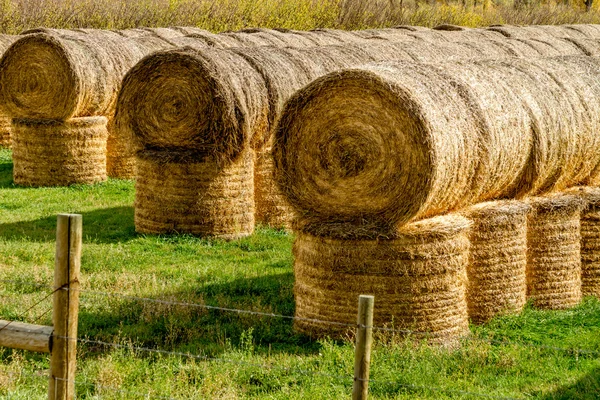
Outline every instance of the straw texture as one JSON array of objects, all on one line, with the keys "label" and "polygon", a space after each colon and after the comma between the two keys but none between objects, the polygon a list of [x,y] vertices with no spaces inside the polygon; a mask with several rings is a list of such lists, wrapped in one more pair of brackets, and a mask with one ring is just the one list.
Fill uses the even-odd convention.
[{"label": "straw texture", "polygon": [[135,207],[135,226],[137,232],[154,234],[183,233],[227,239],[234,239],[250,235],[254,230],[253,169],[253,155],[251,150],[246,150],[235,162],[225,165],[209,156],[199,159],[198,155],[160,151],[147,150],[138,153]]},{"label": "straw texture", "polygon": [[27,186],[65,186],[73,184],[90,184],[106,180],[106,142],[108,134],[106,129],[107,119],[103,117],[88,117],[71,119],[65,122],[59,121],[13,119],[12,155],[14,164],[13,177],[16,184]]},{"label": "straw texture", "polygon": [[532,207],[528,222],[527,287],[528,296],[537,307],[545,309],[562,309],[574,306],[581,300],[581,291],[580,214],[585,202],[575,195],[559,194],[542,197],[535,197],[527,200]]},{"label": "straw texture", "polygon": [[527,288],[526,279],[527,253],[527,217],[531,207],[524,202],[511,200],[481,203],[473,206],[462,213],[472,221],[473,226],[470,232],[470,259],[467,271],[468,275],[467,298],[468,310],[470,319],[477,323],[485,322],[498,315],[513,313],[519,313],[525,305]]},{"label": "straw texture", "polygon": [[582,296],[595,296],[600,298],[600,189],[596,187],[591,187],[587,186],[573,188],[568,192],[578,196],[584,200],[586,205],[581,214],[581,274]]},{"label": "straw texture", "polygon": [[356,319],[356,304],[359,294],[373,294],[377,300],[374,325],[414,331],[416,339],[427,339],[438,343],[451,344],[469,332],[465,293],[466,275],[469,247],[468,233],[469,221],[459,216],[449,215],[407,225],[396,232],[395,238],[388,240],[343,240],[314,236],[299,231],[293,248],[294,256],[296,315],[295,327],[298,331],[317,336],[342,334],[347,328],[314,320],[354,323]]},{"label": "straw texture", "polygon": [[173,47],[165,42],[153,42],[159,46],[150,46],[147,41],[142,45],[109,31],[101,31],[97,33],[72,33],[68,35],[52,35],[39,33],[23,36],[8,49],[0,62],[0,78],[3,82],[1,96],[9,113],[14,117],[41,119],[64,120],[75,117],[100,115],[109,116],[113,113],[116,97],[123,77],[128,70],[148,52]]},{"label": "straw texture", "polygon": [[6,117],[0,116],[0,147],[4,147],[11,148],[11,122],[10,118]]}]

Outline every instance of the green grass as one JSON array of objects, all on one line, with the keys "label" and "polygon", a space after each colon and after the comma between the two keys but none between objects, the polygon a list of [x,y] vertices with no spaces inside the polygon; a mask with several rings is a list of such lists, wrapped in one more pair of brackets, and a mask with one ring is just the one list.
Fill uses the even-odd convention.
[{"label": "green grass", "polygon": [[[49,298],[28,312],[24,312],[48,295],[53,272],[55,215],[64,211],[84,214],[84,243],[79,333],[81,338],[118,344],[115,348],[95,343],[79,344],[77,383],[78,399],[143,399],[146,394],[176,398],[347,399],[352,390],[353,348],[351,341],[314,340],[294,332],[291,320],[146,301],[95,293],[111,293],[287,315],[294,313],[291,235],[271,229],[260,229],[250,238],[229,242],[185,236],[147,236],[135,234],[133,222],[134,182],[113,180],[98,185],[63,188],[25,188],[12,185],[10,151],[0,149],[0,318],[50,324]],[[589,298],[575,309],[561,312],[539,311],[529,307],[520,316],[499,318],[483,326],[472,327],[474,337],[453,350],[435,348],[384,332],[376,332],[372,359],[370,392],[373,399],[438,399],[475,398],[468,392],[523,399],[592,399],[600,397],[600,353],[581,353],[558,348],[600,350],[600,300]],[[5,349],[0,350],[0,399],[42,399],[46,397],[48,355]],[[200,359],[143,351],[139,347],[194,354]]]}]

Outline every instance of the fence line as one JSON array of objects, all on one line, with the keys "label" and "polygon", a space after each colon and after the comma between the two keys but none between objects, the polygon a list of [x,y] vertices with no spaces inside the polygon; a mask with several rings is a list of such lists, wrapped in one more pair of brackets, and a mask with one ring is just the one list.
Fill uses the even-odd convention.
[{"label": "fence line", "polygon": [[[413,331],[405,329],[400,329],[378,326],[364,326],[360,324],[299,317],[279,314],[256,311],[214,306],[203,304],[150,298],[82,289],[77,289],[80,293],[90,295],[121,298],[122,299],[166,305],[170,305],[182,307],[189,307],[240,314],[283,319],[326,324],[336,326],[342,326],[350,328],[356,328],[367,327],[377,331],[402,334],[407,335],[426,338],[432,335],[430,333]],[[468,341],[476,341],[499,345],[511,345],[581,354],[600,355],[600,350],[557,347],[532,343],[517,342],[504,339],[496,339],[470,336],[461,339]],[[71,290],[67,287],[63,287],[55,289],[51,286],[47,285],[31,283],[23,283],[23,286],[33,286],[48,287],[55,290],[31,308],[32,308],[45,300],[53,293],[58,290]],[[21,283],[20,281],[12,280],[0,280],[0,282]],[[41,317],[51,311],[51,309],[45,312]],[[29,311],[28,308],[23,314]]]}]

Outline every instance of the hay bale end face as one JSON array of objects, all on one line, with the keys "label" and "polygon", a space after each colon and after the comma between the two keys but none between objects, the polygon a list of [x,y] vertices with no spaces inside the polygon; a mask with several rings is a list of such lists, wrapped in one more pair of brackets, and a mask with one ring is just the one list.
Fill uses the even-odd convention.
[{"label": "hay bale end face", "polygon": [[233,162],[224,164],[210,156],[201,157],[195,154],[160,151],[140,151],[137,155],[137,174],[135,204],[135,226],[137,232],[153,234],[187,233],[202,236],[208,236],[226,239],[235,239],[253,234],[255,223],[254,219],[253,152],[247,149]]},{"label": "hay bale end face", "polygon": [[470,233],[471,244],[468,271],[467,301],[470,320],[478,323],[485,322],[497,315],[519,313],[525,305],[527,288],[526,279],[527,253],[527,217],[531,207],[524,202],[516,201],[496,201],[474,205],[462,213],[474,223]]},{"label": "hay bale end face", "polygon": [[528,222],[527,286],[528,298],[532,299],[535,306],[545,309],[562,309],[572,307],[578,304],[581,299],[581,253],[580,214],[584,206],[584,201],[579,197],[572,195],[559,193],[551,195],[531,198],[527,201],[532,207]]},{"label": "hay bale end face", "polygon": [[407,225],[398,231],[395,238],[390,240],[348,240],[320,237],[298,232],[294,247],[295,262],[294,266],[295,280],[296,318],[295,327],[298,331],[315,336],[340,335],[347,331],[347,326],[331,324],[323,321],[351,324],[356,322],[357,299],[360,294],[374,294],[376,301],[375,326],[411,331],[414,338],[419,340],[426,339],[436,343],[452,344],[469,332],[465,295],[466,275],[469,248],[468,229],[471,223],[461,216],[449,215],[434,218]]},{"label": "hay bale end face", "polygon": [[54,121],[13,119],[12,124],[13,137],[12,142],[14,168],[13,173],[14,182],[19,185],[28,186],[65,186],[73,184],[90,184],[105,181],[107,177],[106,170],[106,142],[108,134],[106,129],[107,119],[103,117],[87,117],[71,119],[66,121]]}]

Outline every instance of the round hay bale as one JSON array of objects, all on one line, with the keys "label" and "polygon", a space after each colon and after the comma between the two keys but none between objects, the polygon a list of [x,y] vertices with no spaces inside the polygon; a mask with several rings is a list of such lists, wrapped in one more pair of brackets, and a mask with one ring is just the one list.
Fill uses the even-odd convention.
[{"label": "round hay bale", "polygon": [[581,214],[581,280],[582,296],[595,296],[600,298],[600,189],[596,187],[591,187],[590,186],[573,188],[569,192],[582,198],[586,205]]},{"label": "round hay bale", "polygon": [[581,50],[584,55],[594,57],[598,57],[600,54],[600,40],[596,39],[567,39],[572,43]]},{"label": "round hay bale", "polygon": [[323,226],[328,224],[349,223],[357,226],[372,225],[384,230],[413,219],[425,217],[464,206],[470,201],[471,187],[479,162],[477,145],[481,126],[469,103],[453,82],[435,68],[428,65],[391,63],[338,72],[319,79],[295,94],[287,103],[276,130],[273,150],[279,187],[305,223]]},{"label": "round hay bale", "polygon": [[0,115],[0,147],[4,147],[9,148],[11,147],[11,120],[9,117],[5,117]]},{"label": "round hay bale", "polygon": [[487,29],[489,30],[498,32],[505,36],[511,38],[524,39],[551,40],[557,38],[585,38],[586,35],[578,31],[558,25],[538,25],[522,26],[500,25],[488,27]]},{"label": "round hay bale", "polygon": [[65,186],[73,184],[88,184],[105,181],[107,177],[106,170],[106,142],[108,134],[106,129],[107,119],[103,117],[86,117],[60,121],[13,119],[12,123],[13,175],[14,182],[19,185],[28,186]]},{"label": "round hay bale", "polygon": [[140,62],[124,77],[122,89],[119,94],[115,125],[121,136],[131,138],[133,147],[139,149],[166,149],[172,151],[191,149],[209,153],[224,159],[233,159],[249,144],[251,127],[266,126],[267,106],[267,90],[262,76],[242,57],[231,51],[212,48],[202,51],[178,50],[156,53]]},{"label": "round hay bale", "polygon": [[480,203],[466,210],[462,213],[473,222],[473,226],[470,232],[470,259],[468,269],[467,302],[470,319],[477,323],[485,322],[498,315],[518,313],[525,307],[527,287],[526,278],[527,254],[527,217],[531,207],[524,202],[511,200]]},{"label": "round hay bale", "polygon": [[13,44],[5,53],[0,62],[1,97],[9,114],[15,117],[37,119],[66,120],[72,117],[99,115],[111,115],[124,73],[145,54],[133,41],[115,36],[111,38],[85,34],[74,36],[56,36],[40,33],[24,36]]},{"label": "round hay bale", "polygon": [[528,223],[527,243],[528,247],[527,262],[527,288],[528,298],[532,299],[535,306],[545,309],[562,309],[572,307],[578,304],[581,299],[581,291],[580,214],[585,202],[577,196],[559,193],[553,195],[529,198],[528,202],[532,207],[532,211],[529,216]]},{"label": "round hay bale", "polygon": [[447,215],[406,225],[396,232],[393,238],[386,240],[344,240],[315,236],[298,231],[293,249],[294,261],[296,314],[295,329],[306,334],[317,336],[337,336],[348,330],[347,326],[334,324],[353,324],[356,320],[358,295],[369,294],[375,296],[374,326],[385,327],[414,332],[412,337],[450,345],[469,333],[465,290],[469,248],[468,229],[470,224],[467,219],[454,215]]},{"label": "round hay bale", "polygon": [[587,38],[594,39],[600,38],[600,25],[592,24],[575,24],[571,25],[563,25],[564,28],[572,30],[578,32]]},{"label": "round hay bale", "polygon": [[250,235],[254,232],[253,153],[251,150],[245,150],[238,158],[227,165],[207,155],[202,159],[196,154],[145,150],[138,153],[136,162],[137,174],[135,202],[135,227],[137,232],[152,234],[187,233],[195,235],[216,237],[230,240]]}]

